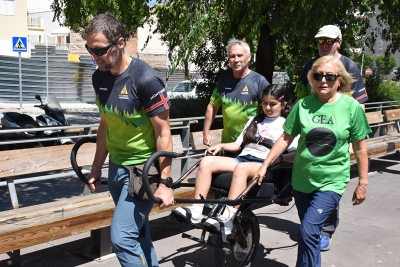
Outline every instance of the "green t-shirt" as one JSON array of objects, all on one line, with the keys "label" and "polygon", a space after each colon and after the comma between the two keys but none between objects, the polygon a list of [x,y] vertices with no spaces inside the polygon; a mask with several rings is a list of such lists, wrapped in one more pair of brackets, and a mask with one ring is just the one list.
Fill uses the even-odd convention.
[{"label": "green t-shirt", "polygon": [[221,140],[222,143],[234,142],[240,134],[248,120],[253,116],[259,114],[260,110],[260,105],[262,101],[262,90],[269,85],[268,81],[261,75],[256,72],[252,71],[244,78],[235,78],[232,71],[229,71],[222,76],[217,83],[217,87],[213,92],[210,100],[210,104],[218,107],[222,106],[223,123],[224,125]]},{"label": "green t-shirt", "polygon": [[341,95],[339,99],[332,103],[323,103],[319,101],[315,93],[302,99],[295,105],[287,118],[283,127],[285,132],[293,136],[300,134],[300,137],[293,166],[292,184],[294,189],[300,192],[307,193],[311,193],[317,190],[326,191],[333,191],[342,195],[350,178],[350,155],[348,151],[350,140],[355,141],[363,140],[371,131],[363,109],[357,101],[346,95]]},{"label": "green t-shirt", "polygon": [[150,118],[170,108],[170,103],[165,88],[164,83],[155,70],[146,63],[138,59],[133,59],[128,67],[122,74],[115,76],[109,71],[104,72],[97,69],[92,78],[93,84],[96,94],[96,102],[100,112],[107,122],[106,137],[106,144],[109,154],[110,161],[119,165],[133,165],[145,162],[156,150],[156,139],[153,125],[150,120]]}]

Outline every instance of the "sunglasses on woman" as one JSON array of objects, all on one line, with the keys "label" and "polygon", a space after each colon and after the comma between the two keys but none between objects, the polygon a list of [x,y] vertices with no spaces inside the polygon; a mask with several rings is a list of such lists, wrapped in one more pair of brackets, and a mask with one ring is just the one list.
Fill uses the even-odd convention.
[{"label": "sunglasses on woman", "polygon": [[340,75],[331,73],[328,73],[324,75],[324,74],[316,72],[316,73],[313,74],[313,79],[317,81],[321,81],[323,78],[324,76],[326,80],[327,81],[336,81],[337,79]]},{"label": "sunglasses on woman", "polygon": [[119,38],[107,46],[95,48],[90,48],[86,43],[85,46],[87,50],[91,55],[94,54],[98,56],[102,56],[106,54],[111,47],[116,44],[117,44]]},{"label": "sunglasses on woman", "polygon": [[325,43],[328,45],[332,45],[340,39],[338,38],[334,39],[330,38],[318,38],[317,41],[318,45],[323,45]]}]

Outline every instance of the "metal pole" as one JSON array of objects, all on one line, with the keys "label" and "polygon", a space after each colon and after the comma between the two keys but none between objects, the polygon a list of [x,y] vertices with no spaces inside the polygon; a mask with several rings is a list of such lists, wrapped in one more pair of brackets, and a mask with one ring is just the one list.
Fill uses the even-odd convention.
[{"label": "metal pole", "polygon": [[48,45],[46,42],[46,94],[47,98],[49,94],[49,90],[48,75]]},{"label": "metal pole", "polygon": [[21,62],[21,52],[18,52],[19,56],[19,83],[20,99],[20,109],[22,109],[22,77]]}]

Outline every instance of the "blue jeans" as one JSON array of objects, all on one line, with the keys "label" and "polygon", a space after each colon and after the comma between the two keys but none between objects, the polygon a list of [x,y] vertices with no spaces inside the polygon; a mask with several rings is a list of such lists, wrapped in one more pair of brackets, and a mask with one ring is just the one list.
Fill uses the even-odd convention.
[{"label": "blue jeans", "polygon": [[234,158],[238,163],[249,162],[254,162],[261,163],[261,165],[264,161],[264,159],[261,159],[257,157],[250,155],[243,155],[245,156],[241,156]]},{"label": "blue jeans", "polygon": [[108,187],[112,197],[116,206],[111,225],[111,243],[120,263],[122,267],[141,266],[150,267],[159,266],[157,258],[150,235],[148,217],[154,203],[150,201],[140,201],[131,196],[127,191],[129,183],[129,173],[127,169],[109,161],[109,166]]},{"label": "blue jeans", "polygon": [[300,222],[300,228],[298,236],[298,251],[296,267],[317,267],[321,266],[320,237],[322,227],[329,216],[336,207],[342,196],[332,191],[318,191],[308,194],[293,190],[293,192]]}]

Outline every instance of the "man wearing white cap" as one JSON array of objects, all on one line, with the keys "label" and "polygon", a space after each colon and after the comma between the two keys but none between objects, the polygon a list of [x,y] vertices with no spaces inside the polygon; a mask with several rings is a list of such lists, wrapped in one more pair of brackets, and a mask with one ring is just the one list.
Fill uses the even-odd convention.
[{"label": "man wearing white cap", "polygon": [[[348,58],[340,54],[338,51],[342,43],[342,35],[340,30],[337,26],[333,25],[326,25],[319,29],[319,30],[315,37],[317,42],[317,45],[320,57],[328,55],[332,55],[337,56],[341,60],[344,65],[346,69],[356,80],[351,86],[351,88],[354,92],[352,97],[355,99],[361,104],[365,103],[368,99],[368,97],[363,81],[361,73],[355,62]],[[308,71],[310,70],[312,65],[317,58],[314,58],[306,63],[296,85],[295,92],[298,100],[310,94],[311,88],[307,78]]]},{"label": "man wearing white cap", "polygon": [[[342,43],[342,35],[340,29],[334,25],[326,25],[321,28],[315,36],[319,53],[319,57],[309,60],[304,67],[295,88],[294,92],[296,93],[297,99],[303,98],[311,93],[311,87],[308,80],[307,75],[316,59],[323,56],[329,55],[333,55],[339,58],[345,67],[348,73],[353,76],[356,80],[355,82],[351,84],[351,88],[354,92],[352,96],[356,100],[364,107],[363,103],[364,103],[369,99],[364,85],[361,73],[355,62],[339,53],[338,50]],[[337,227],[339,222],[339,204],[335,211],[330,215],[321,232],[321,243],[320,247],[321,251],[329,251],[331,244],[331,238]],[[352,149],[350,147],[350,153],[352,153]]]}]

